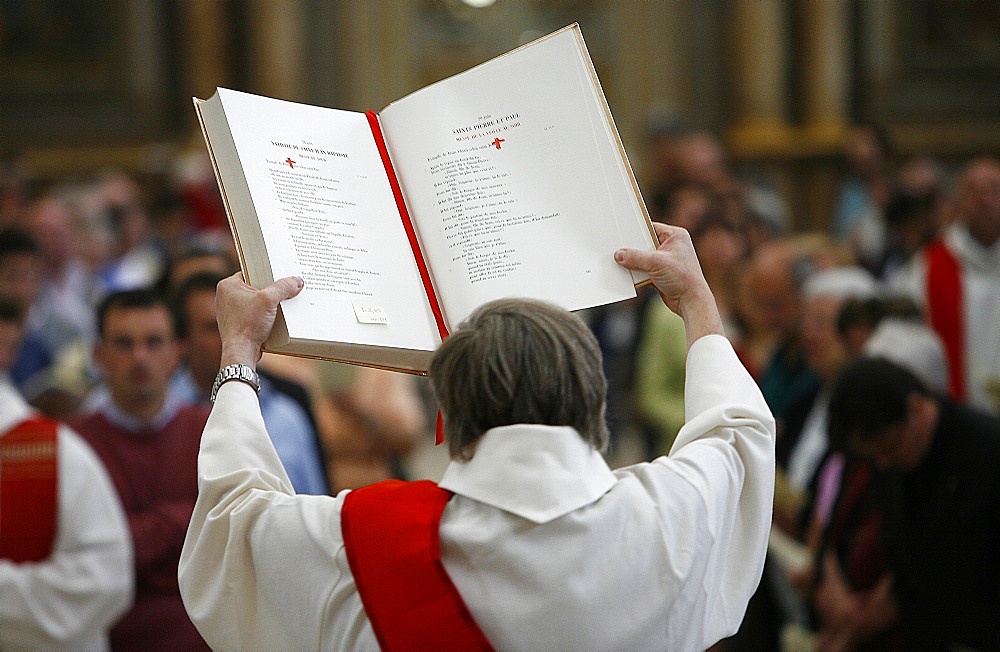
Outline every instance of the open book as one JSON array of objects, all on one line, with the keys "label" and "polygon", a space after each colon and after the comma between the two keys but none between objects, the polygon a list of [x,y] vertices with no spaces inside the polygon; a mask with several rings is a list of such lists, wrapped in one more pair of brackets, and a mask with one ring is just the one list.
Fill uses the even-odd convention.
[{"label": "open book", "polygon": [[224,89],[195,104],[217,176],[247,283],[260,288],[283,276],[298,275],[306,281],[301,295],[284,302],[265,350],[422,373],[444,337],[478,306],[496,298],[518,296],[544,299],[573,311],[635,297],[635,285],[647,282],[615,264],[612,253],[622,246],[654,250],[656,237],[578,26],[574,24],[469,70],[416,91],[379,112],[360,113],[300,104]]}]

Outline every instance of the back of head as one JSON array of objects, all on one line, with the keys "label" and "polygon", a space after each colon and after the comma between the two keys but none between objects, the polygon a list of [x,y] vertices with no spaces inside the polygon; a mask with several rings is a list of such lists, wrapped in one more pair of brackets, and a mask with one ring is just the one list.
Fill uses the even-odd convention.
[{"label": "back of head", "polygon": [[26,231],[17,227],[0,228],[0,296],[19,303],[22,309],[28,309],[34,302],[40,289],[42,278],[43,259],[41,249],[33,237]]},{"label": "back of head", "polygon": [[869,440],[882,434],[891,426],[906,423],[909,396],[914,393],[929,395],[928,391],[918,377],[902,366],[883,357],[862,357],[846,365],[839,373],[832,389],[829,410],[828,432],[832,446],[846,448],[852,439]]},{"label": "back of head", "polygon": [[166,296],[174,295],[188,278],[197,274],[209,272],[225,277],[239,270],[239,266],[230,254],[224,242],[213,233],[197,235],[187,242],[171,257],[156,284],[157,289]]},{"label": "back of head", "polygon": [[429,371],[432,386],[444,417],[444,426],[452,458],[470,460],[480,437],[490,428],[521,423],[572,426],[596,449],[601,450],[607,444],[608,432],[604,417],[606,385],[598,343],[592,333],[579,318],[564,310],[543,302],[519,299],[503,299],[486,304],[475,311],[447,338],[432,359]]},{"label": "back of head", "polygon": [[906,192],[896,191],[889,198],[883,211],[883,217],[888,228],[907,226],[922,219],[929,219],[934,206],[935,196],[919,195]]},{"label": "back of head", "polygon": [[0,263],[7,257],[19,254],[35,256],[40,256],[41,252],[40,248],[33,236],[27,231],[18,227],[11,226],[0,229]]}]

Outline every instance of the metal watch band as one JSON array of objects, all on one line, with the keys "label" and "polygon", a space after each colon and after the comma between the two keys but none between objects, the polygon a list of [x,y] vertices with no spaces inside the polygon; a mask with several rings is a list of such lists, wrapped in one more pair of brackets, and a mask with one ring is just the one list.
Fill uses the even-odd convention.
[{"label": "metal watch band", "polygon": [[210,399],[213,405],[216,399],[217,393],[222,384],[232,380],[237,380],[245,383],[249,385],[259,394],[260,390],[260,378],[256,371],[248,365],[244,364],[233,364],[225,367],[220,370],[216,377],[212,387]]}]

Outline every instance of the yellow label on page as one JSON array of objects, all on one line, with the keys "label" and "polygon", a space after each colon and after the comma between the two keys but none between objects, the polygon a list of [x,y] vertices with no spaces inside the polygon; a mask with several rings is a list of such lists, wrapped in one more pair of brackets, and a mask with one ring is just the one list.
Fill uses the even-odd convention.
[{"label": "yellow label on page", "polygon": [[359,323],[370,324],[387,324],[389,323],[387,314],[383,306],[377,302],[369,299],[359,298],[353,298],[352,302],[356,317]]}]

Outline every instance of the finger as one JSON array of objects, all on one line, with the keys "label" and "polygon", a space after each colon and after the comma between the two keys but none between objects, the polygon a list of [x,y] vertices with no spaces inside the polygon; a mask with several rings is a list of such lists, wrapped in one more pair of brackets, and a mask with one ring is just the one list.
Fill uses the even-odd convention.
[{"label": "finger", "polygon": [[659,248],[661,248],[670,241],[676,238],[689,239],[689,232],[683,227],[656,222],[652,223],[658,239]]},{"label": "finger", "polygon": [[279,279],[260,291],[265,294],[271,299],[278,302],[291,298],[299,294],[304,286],[304,280],[299,277],[290,276]]},{"label": "finger", "polygon": [[228,287],[237,287],[245,285],[242,274],[243,273],[239,271],[223,279],[217,284],[217,288]]},{"label": "finger", "polygon": [[675,227],[659,222],[652,222],[659,243],[661,244],[666,241],[677,227]]}]

